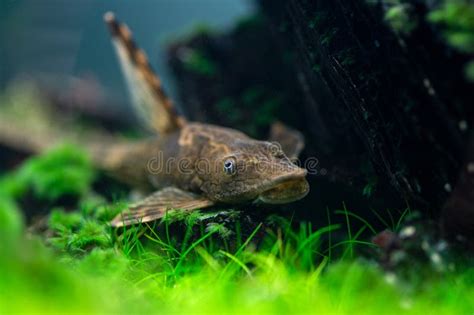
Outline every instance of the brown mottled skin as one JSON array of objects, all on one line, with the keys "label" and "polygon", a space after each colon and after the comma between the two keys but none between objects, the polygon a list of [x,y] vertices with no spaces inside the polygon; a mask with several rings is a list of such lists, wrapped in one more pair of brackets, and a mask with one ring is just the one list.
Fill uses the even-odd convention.
[{"label": "brown mottled skin", "polygon": [[309,190],[305,170],[292,163],[289,158],[296,158],[304,146],[303,136],[298,132],[276,122],[271,127],[271,142],[255,140],[236,130],[201,123],[189,122],[177,113],[172,102],[162,89],[160,80],[153,71],[144,52],[133,41],[131,32],[126,25],[118,22],[112,13],[107,13],[104,17],[112,36],[112,40],[136,110],[145,125],[158,134],[153,138],[136,142],[125,142],[99,132],[92,132],[82,136],[73,135],[65,126],[58,128],[45,124],[46,130],[33,132],[27,128],[4,119],[0,125],[0,143],[14,144],[32,153],[39,153],[66,138],[89,151],[96,166],[122,181],[144,191],[156,190],[150,196],[129,206],[128,210],[118,216],[110,223],[115,227],[156,220],[164,216],[169,209],[179,209],[183,211],[191,211],[208,207],[221,203],[233,204],[257,201],[267,203],[287,203],[303,198]]},{"label": "brown mottled skin", "polygon": [[[115,174],[120,174],[125,181],[133,180],[142,187],[152,186],[157,189],[173,186],[205,196],[211,201],[226,203],[238,203],[259,200],[269,203],[280,203],[289,202],[304,197],[309,189],[305,177],[306,171],[294,165],[275,143],[255,140],[236,130],[200,123],[188,123],[182,129],[132,146],[128,144],[115,146],[101,152],[103,158],[99,164]],[[235,160],[236,170],[233,174],[225,173],[223,163],[229,159]],[[278,188],[286,187],[275,195],[271,195]]]},{"label": "brown mottled skin", "polygon": [[[187,122],[185,118],[178,115],[170,100],[162,90],[160,81],[153,71],[144,53],[133,41],[131,32],[126,25],[118,22],[112,13],[106,13],[105,19],[111,33],[113,42],[137,112],[141,114],[144,123],[160,134],[156,138],[139,143],[113,145],[92,150],[95,161],[105,169],[111,171],[117,177],[143,188],[152,184],[158,191],[141,201],[129,207],[129,211],[118,216],[112,221],[112,225],[119,226],[155,220],[164,216],[167,210],[173,208],[188,211],[211,206],[217,203],[237,203],[258,201],[268,203],[287,203],[303,198],[310,189],[305,178],[306,171],[292,163],[278,144],[255,140],[236,130],[206,124]],[[301,150],[304,142],[300,133],[289,129],[281,124],[275,124],[272,128],[272,138],[282,144],[288,155],[295,159]]]}]

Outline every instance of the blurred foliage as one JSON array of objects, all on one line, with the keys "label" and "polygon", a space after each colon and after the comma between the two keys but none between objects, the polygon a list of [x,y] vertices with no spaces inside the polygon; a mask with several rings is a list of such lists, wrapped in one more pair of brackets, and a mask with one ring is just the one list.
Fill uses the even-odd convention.
[{"label": "blurred foliage", "polygon": [[111,243],[110,231],[108,231],[105,225],[93,221],[85,220],[80,220],[77,225],[72,228],[64,228],[60,226],[63,221],[68,221],[75,218],[66,219],[65,217],[59,218],[56,212],[56,217],[54,217],[55,213],[52,213],[52,221],[50,221],[50,227],[55,227],[57,235],[49,240],[53,245],[59,249],[71,252],[83,252],[91,248],[105,248],[110,247]]},{"label": "blurred foliage", "polygon": [[33,158],[25,163],[17,174],[19,181],[26,186],[32,187],[33,191],[38,197],[53,200],[65,195],[84,196],[88,190],[94,178],[94,173],[91,162],[86,154],[82,151],[73,146],[64,145],[56,148],[50,151],[46,154],[40,157]]},{"label": "blurred foliage", "polygon": [[14,82],[7,87],[0,95],[0,111],[1,115],[14,121],[21,117],[21,121],[23,125],[30,127],[32,126],[40,130],[49,129],[46,125],[51,123],[51,108],[47,106],[47,102],[38,87],[34,83],[27,80]]},{"label": "blurred foliage", "polygon": [[[411,264],[412,273],[417,281],[408,281],[394,273],[386,273],[372,261],[351,258],[355,248],[374,246],[359,239],[360,231],[351,233],[349,219],[357,216],[344,209],[348,225],[348,240],[325,247],[331,233],[339,229],[336,225],[315,229],[308,222],[296,227],[282,217],[274,216],[268,218],[266,224],[260,224],[247,236],[243,237],[243,226],[230,230],[225,223],[231,218],[237,219],[246,217],[233,210],[185,214],[174,210],[161,224],[139,225],[114,230],[108,225],[109,220],[126,207],[125,203],[104,204],[102,197],[89,193],[82,196],[77,211],[67,212],[60,208],[52,210],[42,239],[31,235],[27,237],[20,210],[14,201],[24,189],[15,188],[10,182],[10,189],[0,191],[0,268],[3,272],[0,284],[0,314],[17,313],[158,313],[162,314],[183,313],[349,313],[362,314],[399,313],[435,312],[439,314],[466,313],[474,309],[474,269],[448,269],[441,273],[424,264]],[[54,189],[53,197],[72,192],[82,194],[90,189],[91,170],[78,150],[63,147],[27,161],[19,170],[4,177],[2,184],[24,172],[29,175],[44,176],[46,166],[56,170],[81,169],[88,174],[79,186],[65,187],[67,175],[59,180],[61,190]],[[254,241],[262,232],[266,235],[260,246],[255,245]],[[335,258],[336,248],[342,249],[342,258]],[[45,187],[54,186],[54,181],[46,180]],[[185,230],[172,229],[181,222]],[[215,235],[222,239],[224,243],[216,243]],[[236,245],[230,246],[226,240],[233,240]]]},{"label": "blurred foliage", "polygon": [[397,3],[390,7],[389,7],[385,14],[385,20],[397,34],[408,35],[418,26],[418,22],[415,16],[410,12],[414,9],[410,4],[406,3]]},{"label": "blurred foliage", "polygon": [[46,154],[36,157],[32,157],[23,164],[22,167],[13,173],[0,179],[0,184],[5,193],[14,197],[19,197],[29,190],[31,190],[35,196],[41,199],[51,200],[55,200],[63,196],[73,196],[82,197],[88,192],[95,175],[91,162],[86,154],[82,151],[71,145],[62,145],[51,150]]},{"label": "blurred foliage", "polygon": [[[459,51],[468,54],[472,56],[474,53],[474,4],[472,1],[464,0],[444,0],[442,6],[428,14],[428,20],[433,23],[440,25],[447,43]],[[474,83],[474,60],[471,60],[466,66],[465,70],[467,78]]]},{"label": "blurred foliage", "polygon": [[20,237],[24,227],[23,218],[16,204],[13,199],[1,193],[0,194],[0,231],[4,231],[5,238],[2,238],[2,242],[0,242],[0,249],[7,243],[11,242],[13,238],[14,239]]},{"label": "blurred foliage", "polygon": [[97,211],[66,212],[61,209],[54,209],[49,216],[48,227],[53,236],[48,239],[48,242],[58,249],[72,253],[79,253],[87,251],[94,248],[108,248],[112,247],[111,230],[108,223],[115,215],[124,210],[124,206],[120,202],[115,205],[104,205],[96,207]]},{"label": "blurred foliage", "polygon": [[208,57],[203,53],[197,50],[191,50],[186,51],[185,58],[183,58],[184,62],[183,63],[185,68],[189,71],[191,71],[204,76],[210,77],[214,76],[218,72],[218,68],[216,64]]},{"label": "blurred foliage", "polygon": [[467,53],[474,53],[474,4],[472,1],[458,0],[445,0],[440,8],[431,12],[428,17],[431,22],[436,23],[441,23],[444,27],[444,34],[448,43],[460,51]]},{"label": "blurred foliage", "polygon": [[472,61],[471,61],[466,65],[465,72],[467,77],[470,81],[474,82],[474,60]]},{"label": "blurred foliage", "polygon": [[[470,55],[474,54],[474,2],[467,0],[443,0],[435,2],[438,4],[435,9],[431,9],[433,5],[429,5],[430,9],[427,13],[426,19],[431,23],[438,25],[447,43],[460,52],[466,54]],[[418,26],[419,22],[418,16],[414,11],[414,3],[404,0],[387,0],[382,2],[386,9],[385,14],[385,20],[395,33],[406,36],[410,35]],[[466,76],[470,81],[474,81],[474,61],[470,61],[466,66],[465,70]],[[379,3],[378,1],[367,0],[366,2],[371,5]]]},{"label": "blurred foliage", "polygon": [[[0,229],[3,246],[0,267],[4,271],[0,285],[0,313],[85,313],[92,314],[115,313],[158,313],[162,314],[185,313],[244,313],[248,314],[275,313],[340,313],[363,314],[397,313],[416,314],[423,312],[442,314],[467,314],[474,308],[474,274],[472,269],[425,278],[418,288],[393,274],[385,274],[376,264],[363,260],[345,260],[332,262],[318,253],[318,245],[329,230],[289,230],[269,241],[266,247],[256,250],[251,243],[252,236],[233,252],[220,248],[210,249],[211,235],[218,232],[205,230],[200,238],[180,249],[174,242],[158,236],[152,229],[142,226],[135,226],[118,235],[106,225],[99,226],[99,221],[85,221],[85,213],[65,213],[55,210],[48,224],[57,231],[75,231],[77,241],[83,232],[96,236],[98,230],[104,237],[87,244],[72,241],[68,246],[52,242],[53,248],[61,250],[61,254],[52,252],[37,238],[27,238],[17,231]],[[22,227],[21,219],[14,207],[9,209],[12,226]],[[88,247],[87,251],[76,251],[84,246]],[[6,210],[0,207],[2,219]],[[306,258],[310,265],[301,265]]]}]

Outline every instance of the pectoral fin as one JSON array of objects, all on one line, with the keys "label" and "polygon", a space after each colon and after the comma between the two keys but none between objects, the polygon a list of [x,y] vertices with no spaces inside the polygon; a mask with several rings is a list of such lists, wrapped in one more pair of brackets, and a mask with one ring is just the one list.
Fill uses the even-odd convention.
[{"label": "pectoral fin", "polygon": [[116,216],[110,224],[115,227],[127,226],[132,224],[150,222],[161,218],[165,216],[167,211],[173,209],[188,211],[205,208],[214,205],[214,202],[195,194],[178,189],[179,188],[169,187],[161,190],[136,203],[129,206],[129,209]]},{"label": "pectoral fin", "polygon": [[144,52],[133,41],[131,32],[126,25],[117,21],[113,13],[109,12],[104,17],[105,20],[109,27],[120,64],[125,77],[133,104],[138,115],[144,122],[147,127],[161,133],[168,133],[182,127],[185,122],[184,118],[177,114],[171,100],[166,95],[159,79],[152,69]]},{"label": "pectoral fin", "polygon": [[280,144],[283,151],[290,159],[297,159],[299,155],[305,146],[304,137],[300,132],[287,126],[280,122],[276,122],[272,124],[271,128],[269,141],[276,142]]}]

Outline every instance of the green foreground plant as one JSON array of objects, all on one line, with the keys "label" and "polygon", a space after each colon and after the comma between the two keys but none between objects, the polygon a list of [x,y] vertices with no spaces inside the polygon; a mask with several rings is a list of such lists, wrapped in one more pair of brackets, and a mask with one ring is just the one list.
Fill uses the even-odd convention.
[{"label": "green foreground plant", "polygon": [[[233,230],[219,223],[210,224],[205,220],[218,215],[211,213],[197,213],[186,217],[173,211],[160,223],[139,225],[122,229],[113,229],[107,224],[115,214],[125,208],[123,203],[108,204],[91,198],[88,191],[80,190],[76,192],[81,196],[76,211],[54,209],[48,219],[46,233],[40,237],[26,233],[19,205],[14,201],[21,196],[12,192],[0,194],[0,271],[0,314],[25,312],[46,313],[58,312],[111,313],[253,313],[398,313],[402,311],[408,313],[466,314],[474,310],[474,269],[456,269],[442,274],[434,273],[428,276],[420,271],[419,281],[411,282],[394,274],[384,272],[375,261],[358,257],[358,250],[372,245],[359,239],[363,230],[377,231],[366,221],[361,230],[352,231],[350,219],[365,221],[345,208],[335,214],[344,216],[347,224],[345,228],[337,225],[315,228],[309,223],[296,224],[277,216],[270,217],[245,234],[237,222]],[[332,235],[346,228],[347,240],[336,241]],[[226,215],[239,215],[227,210]],[[71,189],[64,189],[64,193],[70,194]],[[14,180],[16,176],[9,175],[9,180]],[[413,269],[426,267],[413,265]],[[393,228],[399,228],[399,221]]]}]

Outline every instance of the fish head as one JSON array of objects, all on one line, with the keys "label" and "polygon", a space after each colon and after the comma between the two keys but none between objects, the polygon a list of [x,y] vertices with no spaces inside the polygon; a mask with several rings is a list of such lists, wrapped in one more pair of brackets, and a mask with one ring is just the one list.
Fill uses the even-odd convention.
[{"label": "fish head", "polygon": [[307,171],[294,163],[288,158],[277,143],[254,140],[249,138],[233,139],[223,145],[225,149],[216,154],[213,161],[214,167],[205,180],[204,191],[213,200],[224,203],[259,202],[270,204],[283,204],[298,200],[306,196],[309,191],[309,185],[306,179]]}]

